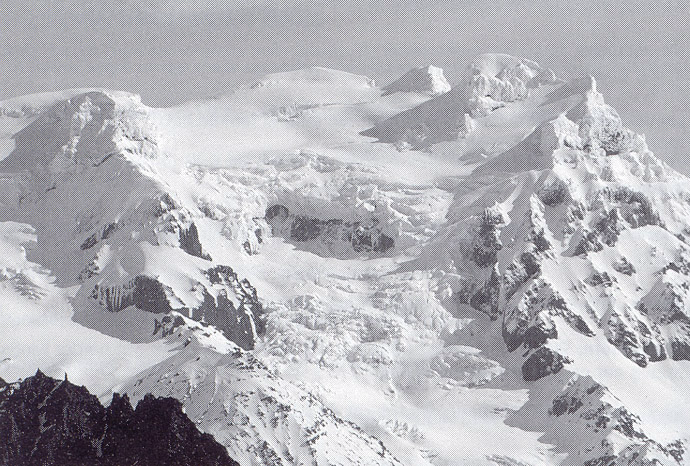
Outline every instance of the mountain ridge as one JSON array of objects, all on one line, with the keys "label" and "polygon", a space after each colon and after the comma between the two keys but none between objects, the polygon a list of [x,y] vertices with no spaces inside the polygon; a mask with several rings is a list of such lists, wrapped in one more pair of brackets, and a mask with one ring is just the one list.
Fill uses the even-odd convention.
[{"label": "mountain ridge", "polygon": [[[47,377],[39,369],[35,375],[16,383],[8,384],[0,379],[0,430],[7,441],[0,448],[1,464],[40,464],[44,465],[81,464],[125,465],[130,464],[198,464],[238,466],[209,434],[200,434],[183,412],[179,401],[169,398],[158,398],[148,395],[133,408],[126,395],[114,394],[110,404],[106,409],[84,388],[71,384],[66,378],[60,381]],[[153,429],[156,435],[149,435]]]}]

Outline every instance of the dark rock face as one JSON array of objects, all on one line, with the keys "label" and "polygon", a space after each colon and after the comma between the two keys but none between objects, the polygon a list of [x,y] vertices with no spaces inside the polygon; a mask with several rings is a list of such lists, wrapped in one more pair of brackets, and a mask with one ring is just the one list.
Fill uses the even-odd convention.
[{"label": "dark rock face", "polygon": [[136,277],[127,284],[122,286],[101,287],[96,285],[93,295],[101,304],[105,305],[109,312],[118,312],[130,306],[134,306],[146,312],[159,313],[169,313],[172,309],[168,300],[164,286],[157,279],[141,275]]},{"label": "dark rock face", "polygon": [[172,314],[168,314],[163,317],[161,321],[155,320],[155,325],[153,333],[154,335],[160,331],[162,337],[168,336],[172,334],[179,328],[185,325],[186,322],[184,320],[180,315],[174,316]]},{"label": "dark rock face", "polygon": [[[263,308],[258,298],[256,289],[245,279],[240,279],[230,266],[219,265],[204,272],[211,283],[218,286],[214,296],[203,287],[203,303],[195,309],[182,308],[177,310],[197,321],[212,325],[221,330],[226,337],[244,349],[253,349],[257,336],[264,333]],[[156,314],[169,314],[173,309],[168,298],[173,292],[156,279],[145,276],[137,276],[126,285],[106,287],[96,286],[91,296],[110,312],[118,312],[130,306]],[[154,334],[162,329],[162,336],[166,336],[181,325],[178,317],[176,325],[166,325],[166,318],[153,329]],[[176,324],[169,317],[167,324]]]},{"label": "dark rock face", "polygon": [[550,349],[542,346],[538,349],[526,360],[522,366],[522,372],[524,380],[529,381],[536,381],[548,375],[557,373],[563,368],[565,363],[569,362],[566,358]]},{"label": "dark rock face", "polygon": [[603,243],[609,246],[613,246],[617,241],[620,234],[624,229],[621,220],[621,215],[619,209],[615,208],[604,214],[604,216],[594,226],[596,232],[598,233],[599,237]]},{"label": "dark rock face", "polygon": [[168,192],[164,193],[153,203],[152,208],[151,215],[156,218],[161,217],[166,214],[180,207]]},{"label": "dark rock face", "polygon": [[300,215],[294,217],[290,232],[291,239],[301,242],[309,241],[318,238],[321,233],[322,227],[322,223],[324,228],[342,225],[342,220],[330,220],[323,222],[321,220]]},{"label": "dark rock face", "polygon": [[102,239],[108,239],[118,228],[118,224],[116,223],[110,223],[105,226],[101,235]]},{"label": "dark rock face", "polygon": [[[627,228],[637,228],[650,225],[663,226],[658,213],[654,209],[651,201],[643,194],[626,187],[621,187],[616,189],[607,188],[599,191],[588,209],[598,212],[599,220],[589,226],[583,226],[581,234],[573,238],[578,242],[573,250],[573,256],[585,255],[589,252],[600,252],[605,246],[611,246],[615,245],[621,232]],[[610,210],[603,207],[608,204],[614,204]],[[579,215],[572,218],[582,220]]]},{"label": "dark rock face", "polygon": [[163,313],[170,312],[171,308],[168,302],[164,287],[159,281],[145,276],[137,276],[134,280],[135,285],[132,295],[132,300],[135,305],[146,312],[159,313]]},{"label": "dark rock face", "polygon": [[530,324],[529,322],[519,321],[522,325],[515,331],[511,333],[504,327],[502,333],[504,341],[509,352],[513,352],[521,346],[523,346],[528,349],[534,349],[544,344],[549,339],[557,338],[558,334],[556,329],[550,321],[546,321],[542,319],[535,319],[534,323]]},{"label": "dark rock face", "polygon": [[620,314],[613,310],[606,321],[606,327],[607,339],[612,345],[616,347],[627,357],[641,367],[646,367],[650,361],[655,361],[662,360],[666,358],[665,350],[661,341],[658,329],[654,327],[650,328],[643,320],[641,320],[631,312],[627,312]]},{"label": "dark rock face", "polygon": [[288,208],[282,205],[273,205],[266,210],[265,219],[270,224],[275,235],[281,235],[293,241],[300,243],[318,240],[349,243],[355,252],[384,253],[395,246],[395,242],[393,238],[385,234],[377,218],[367,222],[346,222],[340,219],[332,219],[324,220],[303,215],[290,214]]},{"label": "dark rock face", "polygon": [[16,384],[0,386],[0,460],[1,465],[106,465],[110,466],[135,465],[238,465],[228,455],[226,450],[209,435],[200,433],[182,411],[181,402],[171,398],[158,398],[148,395],[133,409],[127,397],[115,394],[109,407],[105,408],[83,387],[50,378],[38,371],[36,375]]},{"label": "dark rock face", "polygon": [[562,180],[558,179],[549,184],[545,184],[537,193],[540,200],[547,206],[553,207],[562,204],[570,195],[567,185]]},{"label": "dark rock face", "polygon": [[268,222],[276,218],[281,219],[286,219],[289,215],[289,211],[286,206],[280,205],[273,205],[266,210],[265,217]]},{"label": "dark rock face", "polygon": [[502,214],[495,212],[490,209],[486,209],[481,218],[479,228],[472,247],[472,259],[476,265],[483,268],[494,265],[497,260],[498,253],[502,248],[502,244],[500,238],[500,227],[506,222]]},{"label": "dark rock face", "polygon": [[95,245],[98,241],[96,234],[94,234],[90,236],[81,244],[80,248],[81,250],[85,250],[89,249]]},{"label": "dark rock face", "polygon": [[[263,308],[258,299],[256,290],[246,279],[240,280],[236,273],[229,266],[218,266],[206,271],[206,274],[213,285],[223,285],[224,289],[220,290],[215,299],[207,292],[204,293],[204,301],[200,307],[192,310],[192,319],[202,321],[214,326],[223,332],[226,337],[244,349],[253,349],[255,340],[257,336],[264,333]],[[238,302],[237,306],[229,297],[226,289],[231,291]]]},{"label": "dark rock face", "polygon": [[557,417],[566,414],[572,414],[576,412],[583,406],[583,402],[580,398],[569,396],[565,394],[553,400],[552,407],[549,411],[549,415],[550,414]]},{"label": "dark rock face", "polygon": [[684,455],[686,451],[686,447],[681,440],[676,440],[676,441],[669,443],[665,448],[669,455],[674,458],[677,462],[681,463]]},{"label": "dark rock face", "polygon": [[105,411],[105,432],[101,448],[105,464],[187,465],[191,464],[224,465],[238,465],[228,455],[226,450],[209,435],[200,433],[192,421],[182,412],[182,405],[178,400],[171,398],[156,398],[149,394],[144,397],[133,411],[126,394],[123,398],[115,394],[112,403]]},{"label": "dark rock face", "polygon": [[79,246],[81,250],[87,250],[98,244],[99,240],[104,240],[109,238],[118,228],[118,223],[110,223],[104,226],[102,232],[98,233],[99,232],[94,233],[85,239],[83,243]]},{"label": "dark rock face", "polygon": [[198,230],[195,224],[191,223],[190,227],[187,229],[180,228],[179,235],[180,247],[188,254],[207,260],[211,260],[210,255],[204,253],[198,235]]},{"label": "dark rock face", "polygon": [[544,344],[547,339],[558,338],[557,330],[552,317],[558,316],[562,318],[575,330],[584,335],[593,336],[593,332],[582,318],[570,309],[564,299],[547,283],[539,280],[532,283],[524,290],[520,301],[516,306],[507,308],[504,313],[503,337],[508,350],[512,352],[522,345],[529,349],[534,349]]},{"label": "dark rock face", "polygon": [[86,464],[87,458],[94,458],[97,452],[96,447],[92,442],[100,428],[99,423],[103,408],[96,397],[88,393],[85,388],[48,378],[39,371],[34,377],[30,377],[20,384],[14,384],[7,387],[0,396],[0,438],[5,439],[0,444],[0,463],[9,465],[32,464]]},{"label": "dark rock face", "polygon": [[603,245],[600,241],[598,237],[596,232],[584,230],[579,242],[573,252],[574,257],[575,256],[585,255],[589,252],[598,252],[603,250]]},{"label": "dark rock face", "polygon": [[488,315],[492,320],[496,320],[500,314],[499,303],[499,297],[501,282],[497,267],[494,267],[490,276],[486,283],[475,293],[471,297],[469,301],[469,305],[478,310]]},{"label": "dark rock face", "polygon": [[626,222],[633,228],[637,228],[649,225],[656,225],[663,226],[658,213],[655,211],[651,201],[642,193],[627,187],[620,187],[616,189],[606,188],[599,193],[600,197],[614,203],[619,207],[613,211],[618,210],[617,217]]},{"label": "dark rock face", "polygon": [[643,350],[648,356],[648,360],[651,362],[656,362],[665,360],[667,357],[666,351],[664,346],[659,344],[655,344],[650,342],[643,346]]},{"label": "dark rock face", "polygon": [[533,252],[525,252],[507,268],[506,272],[502,278],[502,288],[504,292],[504,296],[506,301],[512,297],[520,288],[532,278],[536,278],[541,271],[540,254]]},{"label": "dark rock face", "polygon": [[356,222],[352,226],[352,233],[348,236],[353,248],[357,252],[385,252],[394,247],[394,239],[376,230],[375,227],[370,227],[364,226]]},{"label": "dark rock face", "polygon": [[529,349],[535,349],[545,344],[548,339],[555,339],[558,335],[555,327],[549,327],[545,325],[538,324],[527,329],[524,334],[523,344]]},{"label": "dark rock face", "polygon": [[690,360],[690,341],[683,339],[678,338],[671,340],[672,359],[677,361],[680,360]]},{"label": "dark rock face", "polygon": [[607,272],[598,273],[600,272],[594,272],[586,281],[592,286],[603,286],[607,288],[612,286],[615,281],[615,277],[612,278]]},{"label": "dark rock face", "polygon": [[633,265],[624,258],[623,258],[612,266],[618,272],[629,276],[633,275],[636,271]]},{"label": "dark rock face", "polygon": [[263,334],[264,326],[259,318],[263,313],[263,308],[258,298],[256,289],[250,283],[247,279],[240,280],[238,276],[231,267],[220,265],[206,271],[206,273],[212,284],[221,284],[230,288],[238,297],[241,301],[241,305],[251,312],[257,322],[256,323],[258,332]]}]

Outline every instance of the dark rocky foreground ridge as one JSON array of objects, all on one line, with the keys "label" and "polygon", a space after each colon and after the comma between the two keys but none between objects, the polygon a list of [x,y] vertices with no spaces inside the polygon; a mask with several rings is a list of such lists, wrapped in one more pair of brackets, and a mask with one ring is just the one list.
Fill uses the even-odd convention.
[{"label": "dark rocky foreground ridge", "polygon": [[156,398],[148,394],[133,408],[127,396],[114,395],[111,404],[106,408],[84,387],[76,386],[67,380],[61,381],[46,376],[39,370],[35,375],[13,385],[0,380],[0,465],[136,465],[140,466],[185,465],[234,466],[239,464],[229,457],[227,451],[208,434],[200,433],[182,410],[181,402],[172,398]]}]

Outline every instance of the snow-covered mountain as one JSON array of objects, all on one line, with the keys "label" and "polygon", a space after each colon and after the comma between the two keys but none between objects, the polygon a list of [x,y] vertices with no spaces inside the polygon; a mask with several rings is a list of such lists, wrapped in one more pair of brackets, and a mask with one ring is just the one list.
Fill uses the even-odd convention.
[{"label": "snow-covered mountain", "polygon": [[588,77],[563,82],[553,71],[522,58],[493,54],[477,57],[452,89],[438,67],[417,67],[381,89],[370,78],[322,68],[270,75],[217,98],[169,108],[150,108],[132,94],[89,88],[0,101],[0,291],[4,338],[0,339],[0,377],[8,381],[30,376],[39,367],[50,376],[68,376],[109,402],[113,392],[126,393],[134,403],[149,393],[180,399],[187,415],[243,465],[393,465],[620,465],[685,464],[690,422],[686,371],[690,366],[690,181],[653,156],[642,136],[628,130]]}]

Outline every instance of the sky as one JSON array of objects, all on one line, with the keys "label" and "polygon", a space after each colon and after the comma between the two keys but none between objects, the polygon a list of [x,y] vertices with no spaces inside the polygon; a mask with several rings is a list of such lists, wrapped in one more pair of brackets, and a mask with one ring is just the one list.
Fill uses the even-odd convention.
[{"label": "sky", "polygon": [[78,0],[0,0],[0,99],[26,94],[77,87],[102,87],[137,92],[149,106],[167,106],[193,99],[213,96],[269,73],[315,66],[324,66],[367,75],[383,85],[414,66],[430,64],[443,68],[452,83],[474,55],[486,52],[502,52],[529,58],[555,70],[564,79],[592,73],[607,101],[617,109],[627,126],[645,135],[652,150],[677,169],[690,174],[690,30],[690,1],[543,0],[539,1],[505,0],[346,0],[313,2],[306,0]]}]

